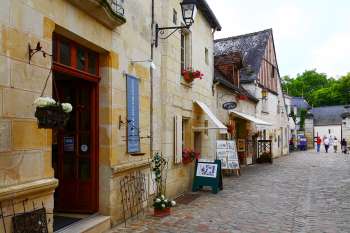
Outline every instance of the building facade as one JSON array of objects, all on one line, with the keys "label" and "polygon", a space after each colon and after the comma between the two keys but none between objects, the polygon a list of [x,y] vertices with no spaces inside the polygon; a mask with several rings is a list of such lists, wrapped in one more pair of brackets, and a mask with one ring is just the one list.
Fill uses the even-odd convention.
[{"label": "building facade", "polygon": [[239,71],[239,78],[233,78],[233,83],[240,85],[259,101],[256,106],[253,117],[265,122],[264,124],[255,123],[259,132],[258,139],[263,140],[271,140],[272,144],[272,154],[274,158],[288,153],[288,118],[285,107],[284,99],[282,91],[273,38],[272,29],[262,31],[238,36],[220,39],[215,41],[215,51],[214,56],[226,56],[236,52],[240,53],[242,57],[242,67]]},{"label": "building facade", "polygon": [[[162,26],[182,25],[180,0],[164,1],[100,1],[58,0],[52,1],[0,0],[0,68],[1,72],[0,90],[0,202],[5,219],[5,232],[11,232],[12,215],[44,206],[47,213],[49,232],[53,231],[52,224],[55,220],[55,212],[64,212],[103,215],[100,231],[122,221],[123,215],[121,188],[121,178],[135,174],[143,174],[145,178],[145,192],[153,193],[150,159],[154,151],[162,153],[169,163],[167,195],[174,197],[188,190],[192,179],[193,165],[181,165],[182,147],[194,147],[205,157],[213,157],[214,141],[218,129],[226,130],[225,126],[215,123],[209,111],[215,103],[212,93],[213,61],[213,31],[222,29],[205,0],[197,1],[198,14],[191,29],[176,32],[166,40],[160,40],[157,49],[154,44],[155,22]],[[33,101],[41,95],[54,97],[58,102],[68,102],[74,105],[67,126],[63,129],[54,130],[38,128]],[[190,66],[204,73],[203,80],[196,80],[190,84],[185,82],[181,76],[181,69]],[[36,49],[40,50],[29,59],[29,54]],[[150,58],[157,68],[150,68]]]}]

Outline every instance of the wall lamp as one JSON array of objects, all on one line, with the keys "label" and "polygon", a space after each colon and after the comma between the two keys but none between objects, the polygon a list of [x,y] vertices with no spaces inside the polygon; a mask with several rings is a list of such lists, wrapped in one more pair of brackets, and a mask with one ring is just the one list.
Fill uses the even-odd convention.
[{"label": "wall lamp", "polygon": [[[163,27],[159,27],[158,23],[155,26],[155,47],[158,47],[158,39],[166,39],[168,38],[178,30],[181,29],[189,29],[192,24],[194,23],[194,19],[196,15],[197,11],[197,0],[182,0],[184,1],[180,3],[181,7],[182,14],[183,20],[185,24],[184,26]],[[160,37],[159,34],[164,35],[166,30],[173,30],[172,32],[167,35],[163,37]]]},{"label": "wall lamp", "polygon": [[152,59],[148,59],[146,60],[130,60],[131,65],[134,65],[136,63],[149,63],[151,69],[152,68],[154,70],[156,69],[156,65],[154,63]]}]

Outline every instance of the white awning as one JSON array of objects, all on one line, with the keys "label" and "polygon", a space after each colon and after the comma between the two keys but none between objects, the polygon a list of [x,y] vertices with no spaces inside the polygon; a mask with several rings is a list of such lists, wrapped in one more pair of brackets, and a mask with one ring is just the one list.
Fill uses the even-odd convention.
[{"label": "white awning", "polygon": [[250,121],[255,123],[256,125],[265,126],[272,126],[272,124],[268,122],[266,122],[253,116],[243,113],[233,110],[229,110],[229,112],[234,114],[235,115],[239,117]]},{"label": "white awning", "polygon": [[197,101],[195,101],[208,116],[211,119],[215,125],[215,127],[213,128],[207,128],[210,129],[220,129],[220,133],[224,134],[227,133],[227,128],[212,112],[207,105],[202,102],[195,100]]}]

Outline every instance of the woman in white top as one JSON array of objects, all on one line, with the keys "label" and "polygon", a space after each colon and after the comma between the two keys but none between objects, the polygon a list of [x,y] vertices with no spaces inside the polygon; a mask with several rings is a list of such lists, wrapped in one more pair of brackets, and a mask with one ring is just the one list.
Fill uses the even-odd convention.
[{"label": "woman in white top", "polygon": [[335,136],[333,143],[333,144],[334,153],[338,153],[337,152],[338,141],[336,137]]}]

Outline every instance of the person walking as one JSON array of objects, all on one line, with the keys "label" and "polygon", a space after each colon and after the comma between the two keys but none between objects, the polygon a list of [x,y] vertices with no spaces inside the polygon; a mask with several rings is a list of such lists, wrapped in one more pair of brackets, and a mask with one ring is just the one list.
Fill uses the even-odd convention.
[{"label": "person walking", "polygon": [[335,136],[333,143],[333,147],[334,153],[338,153],[337,152],[338,141],[336,137]]},{"label": "person walking", "polygon": [[329,145],[329,138],[328,138],[325,136],[323,141],[325,148],[326,153],[328,153]]},{"label": "person walking", "polygon": [[321,140],[321,139],[318,135],[316,140],[317,148],[317,152],[320,152]]},{"label": "person walking", "polygon": [[346,154],[347,152],[347,143],[344,137],[341,141],[341,147],[342,153]]}]

